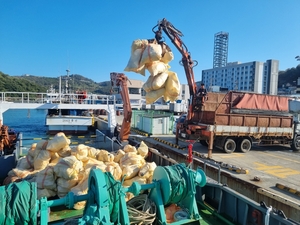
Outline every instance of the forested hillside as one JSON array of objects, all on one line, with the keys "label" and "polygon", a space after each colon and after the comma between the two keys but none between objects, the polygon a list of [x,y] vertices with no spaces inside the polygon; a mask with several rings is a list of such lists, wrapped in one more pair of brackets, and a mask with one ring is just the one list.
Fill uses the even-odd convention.
[{"label": "forested hillside", "polygon": [[15,77],[5,74],[0,71],[0,91],[3,92],[46,92],[47,88],[37,83],[33,82],[28,79],[23,79],[23,77]]},{"label": "forested hillside", "polygon": [[[72,74],[68,76],[65,76],[67,75],[61,77],[61,79],[62,91],[65,87],[66,83],[67,80],[68,84],[69,91],[74,92],[80,90],[85,90],[90,93],[99,94],[110,94],[111,83],[108,81],[98,83],[93,81],[94,80],[89,79],[77,74]],[[49,89],[51,85],[52,85],[54,89],[58,92],[59,90],[59,78],[40,77],[36,76],[32,76],[28,75],[30,76],[20,76],[20,78],[26,79],[36,83],[36,84],[40,84]]]},{"label": "forested hillside", "polygon": [[279,73],[278,82],[278,87],[282,87],[284,85],[286,86],[288,84],[292,85],[296,85],[297,84],[297,80],[300,76],[300,64],[295,68],[291,68],[284,71],[280,71]]},{"label": "forested hillside", "polygon": [[[0,92],[45,92],[50,89],[51,85],[58,93],[59,87],[59,78],[55,78],[38,76],[27,75],[21,76],[10,76],[0,71]],[[65,89],[66,79],[68,80],[69,91],[85,90],[91,93],[98,94],[110,94],[111,83],[108,81],[100,82],[98,83],[81,75],[76,74],[72,74],[68,76],[62,76],[62,89]],[[290,68],[284,71],[280,71],[278,81],[278,88],[288,84],[292,85],[296,85],[296,81],[300,75],[300,64],[295,68]]]},{"label": "forested hillside", "polygon": [[[44,77],[38,76],[27,75],[21,76],[10,76],[1,72],[0,73],[0,91],[3,92],[13,91],[20,92],[47,92],[51,86],[59,93],[59,78]],[[65,89],[66,83],[66,79],[68,83],[68,88],[71,92],[79,90],[85,90],[88,92],[96,94],[110,94],[110,81],[108,81],[97,83],[92,80],[76,74],[74,74],[67,76],[62,76],[61,83],[62,90]]]}]

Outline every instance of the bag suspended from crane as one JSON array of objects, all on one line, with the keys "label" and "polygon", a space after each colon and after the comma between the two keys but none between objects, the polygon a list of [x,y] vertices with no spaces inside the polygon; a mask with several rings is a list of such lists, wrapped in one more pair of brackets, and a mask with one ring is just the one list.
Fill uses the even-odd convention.
[{"label": "bag suspended from crane", "polygon": [[[131,55],[128,63],[124,71],[131,72],[135,72],[145,76],[145,69],[147,68],[152,76],[165,71],[170,67],[164,62],[170,62],[168,61],[172,59],[172,54],[166,50],[164,55],[163,52],[162,45],[154,43],[148,44],[148,40],[142,40],[138,39],[133,42],[131,48]],[[162,65],[156,64],[154,63],[159,62],[162,58],[163,60]]]},{"label": "bag suspended from crane", "polygon": [[160,74],[153,76],[154,75],[149,76],[147,81],[144,84],[142,88],[147,92],[154,91],[159,89],[165,87],[165,83],[168,77],[168,73],[160,73]]},{"label": "bag suspended from crane", "polygon": [[169,47],[169,46],[164,43],[162,45],[162,57],[160,61],[166,64],[167,64],[174,59],[174,57],[173,53]]},{"label": "bag suspended from crane", "polygon": [[166,102],[174,102],[178,97],[180,93],[180,84],[176,73],[167,70],[171,67],[167,64],[175,58],[169,46],[164,43],[162,44],[157,44],[156,42],[148,44],[148,41],[140,39],[133,41],[131,48],[131,56],[127,65],[124,70],[127,71],[139,73],[145,75],[146,68],[150,74],[149,78],[143,86],[143,88],[146,92],[146,104],[152,104],[162,96]]},{"label": "bag suspended from crane", "polygon": [[151,91],[146,93],[145,97],[146,101],[146,104],[151,104],[158,100],[159,98],[163,96],[165,92],[165,88],[161,88],[155,91]]},{"label": "bag suspended from crane", "polygon": [[129,72],[133,72],[138,73],[144,76],[145,76],[145,65],[140,64],[140,60],[142,55],[143,49],[136,49],[131,55],[131,56],[127,65],[125,69],[123,70]]},{"label": "bag suspended from crane", "polygon": [[132,43],[131,48],[131,54],[133,54],[133,52],[137,49],[144,49],[149,43],[147,39],[136,39],[138,40],[134,40]]},{"label": "bag suspended from crane", "polygon": [[157,76],[159,74],[167,72],[170,67],[169,65],[159,61],[155,61],[155,62],[150,63],[152,64],[148,64],[147,63],[146,68],[149,72],[151,76]]},{"label": "bag suspended from crane", "polygon": [[131,72],[135,72],[145,76],[145,65],[144,65],[140,63],[142,56],[143,52],[145,48],[148,44],[148,40],[144,39],[136,39],[138,40],[134,40],[131,46],[131,55],[126,67],[124,70],[124,71]]},{"label": "bag suspended from crane", "polygon": [[147,64],[151,64],[151,63],[156,61],[160,61],[162,57],[162,49],[160,45],[156,44],[149,44],[144,48],[143,49],[142,56],[140,60],[140,64],[143,65]]},{"label": "bag suspended from crane", "polygon": [[176,73],[171,71],[168,71],[168,78],[166,82],[164,97],[164,99],[166,102],[170,101],[172,102],[176,100],[180,93],[180,83]]}]

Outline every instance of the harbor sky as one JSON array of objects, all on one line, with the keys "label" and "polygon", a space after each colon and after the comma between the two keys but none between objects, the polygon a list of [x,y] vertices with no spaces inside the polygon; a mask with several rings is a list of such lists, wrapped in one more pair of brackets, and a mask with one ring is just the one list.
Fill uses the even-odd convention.
[{"label": "harbor sky", "polygon": [[[295,67],[300,63],[294,58],[300,54],[300,33],[299,16],[300,0],[294,0],[285,1],[279,0],[239,0],[187,1],[136,1],[132,0],[124,1],[111,0],[107,1],[54,0],[50,1],[43,0],[21,1],[14,0],[10,1],[0,0],[0,25],[1,29],[0,42],[0,71],[11,76],[28,74],[37,76],[56,77],[67,74],[66,69],[70,69],[70,74],[79,74],[97,82],[108,81],[110,72],[123,72],[130,58],[131,42],[137,39],[148,39],[155,38],[152,29],[160,19],[165,18],[184,34],[182,39],[191,53],[193,59],[198,61],[198,66],[194,68],[195,80],[200,82],[202,70],[213,68],[214,34],[221,31],[229,32],[228,62],[243,62],[260,61],[264,62],[269,59],[279,59],[279,70],[284,70]],[[181,57],[179,53],[165,34],[165,42],[170,46],[174,53],[175,58],[170,64],[170,70],[176,72],[182,85],[187,83],[183,68],[179,64]],[[131,79],[137,79],[146,81],[149,73],[144,76],[131,72],[124,72]]]}]

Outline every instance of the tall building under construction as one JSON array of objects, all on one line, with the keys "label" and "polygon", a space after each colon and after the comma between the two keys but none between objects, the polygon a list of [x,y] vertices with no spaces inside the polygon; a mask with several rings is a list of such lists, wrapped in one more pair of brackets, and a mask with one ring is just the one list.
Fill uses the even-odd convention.
[{"label": "tall building under construction", "polygon": [[213,63],[213,68],[224,67],[227,65],[228,51],[228,45],[229,37],[229,33],[225,32],[219,32],[215,34],[214,39],[214,44]]},{"label": "tall building under construction", "polygon": [[259,93],[275,95],[277,94],[278,75],[279,65],[279,60],[270,59],[265,62],[252,61],[247,63],[235,62],[227,62],[228,56],[228,47],[229,33],[225,32],[220,32],[215,34],[214,39],[213,69],[202,70],[202,82],[205,83],[209,91],[231,90],[244,91],[249,91]]}]

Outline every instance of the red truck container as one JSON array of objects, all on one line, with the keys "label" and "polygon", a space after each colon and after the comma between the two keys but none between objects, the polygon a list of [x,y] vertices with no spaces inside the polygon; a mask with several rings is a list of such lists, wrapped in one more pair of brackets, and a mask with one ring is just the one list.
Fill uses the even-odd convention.
[{"label": "red truck container", "polygon": [[278,96],[262,94],[231,91],[227,93],[208,93],[207,99],[201,107],[198,105],[193,108],[190,120],[186,119],[183,124],[178,124],[178,129],[177,138],[183,138],[191,140],[199,140],[201,144],[209,146],[209,156],[213,146],[223,149],[226,153],[233,153],[236,149],[242,152],[248,152],[251,148],[253,143],[261,145],[275,145],[290,144],[295,151],[300,150],[300,136],[298,139],[298,130],[293,119],[293,115],[289,111],[289,98],[284,96]]}]

